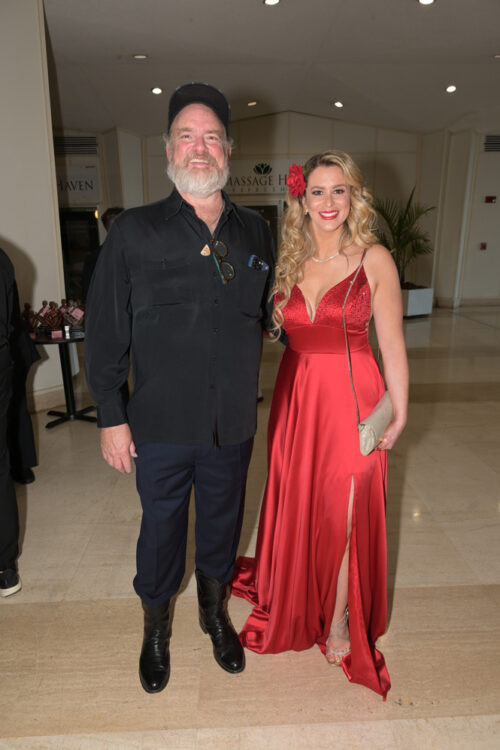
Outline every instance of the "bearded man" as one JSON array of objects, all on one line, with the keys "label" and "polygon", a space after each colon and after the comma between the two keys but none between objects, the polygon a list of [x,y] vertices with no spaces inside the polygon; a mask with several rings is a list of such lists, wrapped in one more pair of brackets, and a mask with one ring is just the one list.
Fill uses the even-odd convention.
[{"label": "bearded man", "polygon": [[[228,179],[230,106],[221,91],[205,83],[189,83],[178,88],[170,98],[166,147],[168,174],[176,187],[167,199],[121,213],[114,222],[94,274],[88,298],[85,351],[87,378],[98,412],[103,457],[117,471],[129,473],[135,458],[137,485],[143,512],[137,551],[137,574],[133,582],[144,611],[144,636],[139,665],[140,682],[147,692],[158,692],[166,686],[170,672],[171,600],[178,590],[184,574],[189,500],[193,486],[196,506],[196,572],[201,630],[210,635],[217,664],[230,673],[242,672],[245,665],[244,652],[227,613],[228,584],[231,579],[241,527],[246,479],[256,425],[256,404],[263,329],[271,326],[269,301],[274,260],[273,242],[267,224],[257,213],[232,203],[222,189]],[[121,391],[129,373],[129,351],[132,359],[133,394],[125,406]]]}]

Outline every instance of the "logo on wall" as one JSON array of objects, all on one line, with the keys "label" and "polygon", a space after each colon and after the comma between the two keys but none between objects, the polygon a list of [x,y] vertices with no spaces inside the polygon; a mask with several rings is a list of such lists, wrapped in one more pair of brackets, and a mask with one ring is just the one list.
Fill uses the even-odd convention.
[{"label": "logo on wall", "polygon": [[256,164],[253,169],[253,171],[257,174],[262,175],[266,175],[271,173],[272,172],[272,168],[269,164],[265,163],[261,162],[263,163]]},{"label": "logo on wall", "polygon": [[226,187],[228,194],[286,194],[286,178],[288,170],[289,160],[285,159],[266,161],[260,161],[231,159],[230,168],[231,174]]}]

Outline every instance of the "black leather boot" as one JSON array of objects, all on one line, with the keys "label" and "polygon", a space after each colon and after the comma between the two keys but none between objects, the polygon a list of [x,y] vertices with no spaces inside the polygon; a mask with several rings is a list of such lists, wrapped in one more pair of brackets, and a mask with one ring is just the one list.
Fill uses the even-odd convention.
[{"label": "black leather boot", "polygon": [[198,594],[200,625],[202,630],[210,635],[212,641],[215,660],[225,670],[232,673],[242,672],[245,667],[245,658],[244,651],[237,634],[229,618],[227,607],[229,596],[229,584],[220,584],[217,580],[204,575],[200,570],[196,570]]},{"label": "black leather boot", "polygon": [[147,693],[154,693],[162,691],[167,685],[170,674],[170,665],[169,642],[171,633],[170,612],[170,600],[156,608],[152,608],[142,600],[142,605],[144,612],[144,635],[139,666],[139,675],[142,686]]}]

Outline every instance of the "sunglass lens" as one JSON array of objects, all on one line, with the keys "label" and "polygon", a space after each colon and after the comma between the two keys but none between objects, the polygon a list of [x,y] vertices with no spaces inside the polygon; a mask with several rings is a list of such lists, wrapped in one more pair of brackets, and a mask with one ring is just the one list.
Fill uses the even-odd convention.
[{"label": "sunglass lens", "polygon": [[235,275],[235,271],[233,266],[229,262],[223,261],[221,264],[221,271],[223,276],[226,281],[229,281],[233,279]]},{"label": "sunglass lens", "polygon": [[221,258],[225,257],[228,253],[228,249],[226,245],[221,241],[216,239],[213,243],[213,249],[216,254]]}]

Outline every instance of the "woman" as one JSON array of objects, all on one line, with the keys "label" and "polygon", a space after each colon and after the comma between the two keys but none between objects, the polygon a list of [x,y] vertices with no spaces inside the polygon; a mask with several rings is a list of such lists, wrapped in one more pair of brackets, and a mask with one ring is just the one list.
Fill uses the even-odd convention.
[{"label": "woman", "polygon": [[[386,624],[386,551],[385,528],[386,451],[392,448],[405,426],[407,414],[408,370],[402,327],[402,306],[398,275],[390,253],[377,242],[372,230],[375,218],[370,195],[363,186],[361,172],[347,153],[328,151],[310,158],[303,169],[292,164],[287,182],[290,190],[274,290],[274,319],[277,335],[284,331],[288,339],[276,383],[269,423],[269,472],[260,519],[256,557],[238,559],[232,590],[255,605],[239,637],[247,648],[262,653],[307,649],[317,642],[330,664],[341,665],[350,680],[367,686],[385,697],[391,685],[382,654],[375,649],[375,640],[384,633]],[[368,342],[368,324],[373,315],[394,416],[376,450],[366,457],[360,453],[355,401],[349,373],[342,310],[344,303],[352,366],[352,374],[361,420],[368,415],[384,392],[384,384]]]}]

